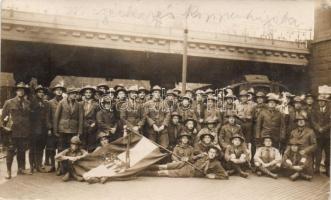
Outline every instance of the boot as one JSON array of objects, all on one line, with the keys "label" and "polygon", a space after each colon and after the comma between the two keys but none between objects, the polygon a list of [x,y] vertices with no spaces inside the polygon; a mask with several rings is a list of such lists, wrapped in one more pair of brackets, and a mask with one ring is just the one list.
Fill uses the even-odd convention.
[{"label": "boot", "polygon": [[295,173],[290,176],[290,178],[293,182],[294,181],[298,179],[299,177],[300,176],[298,172]]},{"label": "boot", "polygon": [[144,171],[140,174],[143,176],[158,176],[158,171]]},{"label": "boot", "polygon": [[312,176],[307,174],[301,173],[300,172],[300,177],[301,177],[306,180],[311,181],[312,177]]},{"label": "boot", "polygon": [[272,178],[277,179],[278,177],[278,175],[273,173],[266,168],[265,167],[259,166],[258,169],[263,173]]},{"label": "boot", "polygon": [[235,170],[239,175],[241,177],[246,178],[250,175],[249,174],[241,170],[240,166],[239,166],[235,164],[232,165]]},{"label": "boot", "polygon": [[99,179],[95,177],[93,177],[86,180],[89,184],[91,184],[98,183],[99,181]]},{"label": "boot", "polygon": [[11,173],[11,171],[7,171],[7,176],[6,174],[5,179],[11,179],[12,178]]},{"label": "boot", "polygon": [[65,182],[69,181],[70,179],[70,173],[68,172],[62,177],[62,181]]},{"label": "boot", "polygon": [[84,180],[83,177],[79,176],[74,173],[72,173],[73,178],[78,181],[81,182],[85,181]]}]

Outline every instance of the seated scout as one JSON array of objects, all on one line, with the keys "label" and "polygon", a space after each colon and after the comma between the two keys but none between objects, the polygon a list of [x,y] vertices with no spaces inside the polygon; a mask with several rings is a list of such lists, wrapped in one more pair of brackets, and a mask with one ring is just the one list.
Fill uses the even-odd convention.
[{"label": "seated scout", "polygon": [[228,146],[225,152],[225,159],[228,163],[229,173],[232,174],[236,172],[242,177],[247,178],[249,174],[243,171],[243,167],[249,166],[249,162],[250,162],[248,149],[244,143],[244,139],[242,135],[237,134],[233,136],[232,135],[231,142],[232,140],[232,145]]},{"label": "seated scout", "polygon": [[71,138],[70,143],[71,143],[69,148],[59,153],[55,156],[55,160],[60,161],[61,161],[61,166],[63,166],[64,172],[65,175],[63,176],[62,180],[66,182],[70,180],[70,178],[73,178],[79,181],[83,181],[83,178],[75,173],[72,164],[76,161],[84,157],[89,153],[81,148],[81,142],[78,136],[75,136]]},{"label": "seated scout", "polygon": [[172,157],[173,162],[180,161],[188,161],[192,160],[193,152],[193,148],[189,143],[191,139],[191,135],[188,133],[183,131],[179,136],[178,141],[179,139],[179,144],[176,145],[173,151]]},{"label": "seated scout", "polygon": [[289,142],[290,147],[286,150],[283,156],[283,166],[286,171],[285,172],[287,176],[289,176],[292,181],[294,181],[301,177],[302,178],[306,180],[311,180],[313,176],[306,174],[309,170],[307,159],[305,155],[306,154],[300,154],[299,152],[301,147],[301,143],[300,143],[296,140],[290,140],[290,144]]},{"label": "seated scout", "polygon": [[99,132],[97,136],[97,139],[99,143],[99,146],[93,151],[95,152],[102,148],[103,147],[105,147],[109,145],[109,135],[107,133],[103,132]]},{"label": "seated scout", "polygon": [[215,147],[211,146],[208,150],[206,154],[199,158],[192,164],[183,163],[182,161],[178,162],[174,162],[163,165],[155,165],[148,169],[151,171],[145,171],[142,175],[160,176],[173,177],[206,177],[210,179],[228,179],[227,173],[222,166],[220,162],[217,158],[218,157],[219,149]]},{"label": "seated scout", "polygon": [[237,119],[236,115],[232,114],[229,114],[227,117],[228,119],[226,124],[222,126],[219,136],[219,143],[222,148],[225,149],[229,146],[231,145],[231,139],[233,135],[238,134],[242,136],[243,136],[241,125],[237,124]]},{"label": "seated scout", "polygon": [[[202,157],[207,153],[208,149],[212,146],[214,146],[220,150],[221,150],[219,146],[215,146],[213,143],[214,139],[214,137],[208,130],[204,129],[203,129],[199,132],[200,136],[200,141],[196,144],[194,146],[194,156],[201,157]],[[221,151],[218,156],[219,156],[219,158],[223,157],[223,153]]]},{"label": "seated scout", "polygon": [[272,147],[272,140],[271,136],[266,136],[263,138],[263,142],[264,146],[258,148],[254,156],[254,161],[256,168],[257,166],[257,170],[256,172],[259,177],[263,174],[264,174],[273,178],[277,179],[279,177],[278,176],[275,172],[279,170],[281,166],[282,158],[280,153],[278,149]]}]

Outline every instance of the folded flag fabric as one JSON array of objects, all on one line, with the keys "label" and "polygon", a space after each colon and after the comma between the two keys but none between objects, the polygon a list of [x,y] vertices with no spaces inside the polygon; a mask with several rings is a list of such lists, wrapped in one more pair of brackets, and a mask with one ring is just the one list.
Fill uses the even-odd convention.
[{"label": "folded flag fabric", "polygon": [[129,165],[126,161],[126,152],[128,140],[128,136],[120,138],[107,146],[100,149],[90,154],[82,159],[78,161],[73,165],[75,172],[79,175],[83,176],[85,180],[95,177],[98,178],[103,177],[114,178],[121,178],[130,176],[134,175],[148,167],[153,164],[164,158],[168,154],[161,153],[158,146],[143,136],[131,133],[130,139],[129,160],[130,160]]}]

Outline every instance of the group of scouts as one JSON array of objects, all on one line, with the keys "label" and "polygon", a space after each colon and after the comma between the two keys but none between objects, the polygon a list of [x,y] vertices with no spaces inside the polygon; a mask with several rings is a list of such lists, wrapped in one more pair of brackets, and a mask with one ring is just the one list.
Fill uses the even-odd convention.
[{"label": "group of scouts", "polygon": [[[48,89],[40,85],[32,89],[23,83],[17,83],[16,88],[16,96],[6,101],[3,107],[1,118],[7,149],[7,180],[12,177],[11,171],[14,156],[17,155],[18,175],[39,172],[54,172],[58,175],[64,175],[62,180],[67,181],[72,178],[83,181],[82,177],[76,176],[70,164],[121,137],[128,132],[135,132],[143,135],[173,154],[159,165],[154,165],[144,171],[145,175],[177,177],[204,177],[216,179],[227,179],[233,173],[245,178],[249,177],[248,170],[252,170],[259,176],[264,175],[277,179],[280,168],[292,181],[300,178],[308,180],[312,179],[313,173],[319,173],[323,152],[325,153],[324,166],[329,177],[330,137],[330,108],[328,96],[307,94],[303,96],[295,96],[288,93],[278,94],[249,90],[241,90],[237,98],[230,90],[187,90],[183,95],[178,88],[166,90],[156,85],[149,90],[143,87],[131,86],[127,88],[120,84],[112,88],[105,84],[80,88],[68,87],[58,84]],[[25,169],[25,150],[29,150],[30,170]],[[105,182],[106,178],[96,181]],[[46,159],[43,163],[44,151]]]}]

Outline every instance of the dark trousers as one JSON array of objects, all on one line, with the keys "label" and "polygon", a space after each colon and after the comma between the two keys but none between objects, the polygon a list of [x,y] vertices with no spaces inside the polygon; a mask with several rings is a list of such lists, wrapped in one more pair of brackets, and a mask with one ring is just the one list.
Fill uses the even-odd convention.
[{"label": "dark trousers", "polygon": [[149,129],[149,135],[148,133],[149,137],[148,138],[153,141],[157,143],[166,148],[169,146],[169,139],[167,130],[162,130],[164,131],[158,132],[158,133],[153,130],[154,129]]},{"label": "dark trousers", "polygon": [[317,147],[315,155],[315,169],[318,169],[319,171],[321,161],[322,159],[322,153],[324,150],[325,156],[325,166],[327,174],[329,175],[330,169],[330,138],[318,138],[317,141]]},{"label": "dark trousers", "polygon": [[51,165],[54,169],[55,167],[55,158],[54,158],[56,154],[56,150],[58,145],[58,137],[54,135],[48,135],[47,137],[46,144],[45,161],[45,165]]},{"label": "dark trousers", "polygon": [[70,141],[72,137],[76,135],[77,134],[71,133],[60,133],[59,136],[60,134],[58,142],[58,151],[60,152],[70,147]]},{"label": "dark trousers", "polygon": [[6,159],[7,169],[9,171],[11,171],[11,169],[13,161],[15,154],[17,155],[17,159],[18,169],[21,170],[25,169],[25,151],[27,150],[28,142],[28,138],[21,138],[11,137],[9,141],[9,145],[7,149],[7,155]]},{"label": "dark trousers", "polygon": [[30,149],[29,154],[29,160],[31,169],[39,169],[42,165],[43,152],[46,145],[46,135],[33,135],[32,137],[31,135],[29,149]]}]

